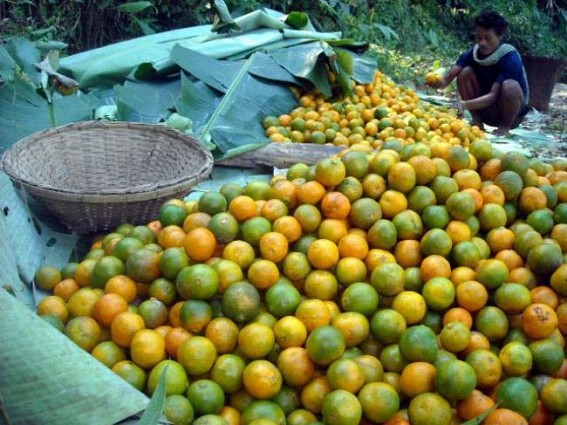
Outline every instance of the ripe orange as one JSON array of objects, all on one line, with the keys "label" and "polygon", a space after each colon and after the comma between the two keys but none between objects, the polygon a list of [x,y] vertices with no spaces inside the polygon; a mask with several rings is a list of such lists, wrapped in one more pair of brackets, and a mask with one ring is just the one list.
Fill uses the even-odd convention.
[{"label": "ripe orange", "polygon": [[131,340],[130,347],[130,355],[133,361],[139,366],[145,369],[150,369],[166,358],[165,342],[164,337],[154,330],[150,329],[141,329],[134,334]]},{"label": "ripe orange", "polygon": [[258,399],[269,399],[275,396],[280,391],[282,384],[282,376],[278,368],[272,363],[266,360],[253,360],[245,366],[242,377],[243,386],[249,394]]},{"label": "ripe orange", "polygon": [[408,408],[408,415],[411,423],[417,425],[433,424],[440,425],[450,425],[452,416],[451,407],[448,401],[439,394],[431,392],[427,392],[418,395],[410,400]]}]

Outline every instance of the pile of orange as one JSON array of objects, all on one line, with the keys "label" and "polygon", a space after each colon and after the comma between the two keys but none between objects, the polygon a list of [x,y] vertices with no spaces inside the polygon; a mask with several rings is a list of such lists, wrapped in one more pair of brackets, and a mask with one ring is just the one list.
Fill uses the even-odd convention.
[{"label": "pile of orange", "polygon": [[123,224],[95,241],[81,261],[58,268],[46,265],[36,271],[35,285],[51,293],[37,304],[38,313],[138,390],[153,394],[162,374],[166,374],[165,416],[174,424],[282,425],[323,424],[449,425],[479,418],[483,424],[567,424],[567,361],[564,353],[567,322],[567,162],[560,159],[550,164],[515,152],[498,153],[479,131],[448,113],[420,103],[414,94],[377,73],[373,85],[355,87],[355,95],[347,102],[331,104],[313,95],[301,95],[299,108],[288,115],[265,119],[271,140],[349,145],[338,156],[322,159],[312,166],[297,163],[268,183],[254,180],[246,185],[226,184],[217,191],[206,192],[196,201],[170,200],[163,205],[157,218],[146,225]]},{"label": "pile of orange", "polygon": [[347,149],[312,166],[296,164],[269,183],[226,184],[218,191],[205,192],[197,201],[170,200],[163,205],[158,218],[147,225],[124,224],[95,241],[82,260],[59,269],[46,264],[36,272],[35,283],[52,294],[40,301],[37,312],[63,331],[72,340],[142,392],[151,395],[166,370],[167,398],[164,413],[172,423],[265,425],[282,424],[458,424],[485,414],[484,424],[567,424],[567,361],[564,354],[567,323],[567,163],[559,159],[553,165],[515,152],[498,153],[486,139],[477,139],[467,148],[447,142],[399,144],[377,150]]},{"label": "pile of orange", "polygon": [[435,106],[428,102],[422,101],[412,89],[398,85],[381,71],[376,71],[372,82],[365,85],[360,84],[354,85],[352,96],[327,99],[316,91],[308,92],[296,92],[299,106],[288,113],[277,116],[266,116],[263,121],[266,136],[273,142],[284,143],[299,143],[330,144],[338,146],[365,146],[377,149],[388,147],[418,143],[432,144],[438,142],[446,142],[467,147],[475,140],[483,136],[483,132],[476,126],[472,126],[466,121],[457,117],[456,110]]}]

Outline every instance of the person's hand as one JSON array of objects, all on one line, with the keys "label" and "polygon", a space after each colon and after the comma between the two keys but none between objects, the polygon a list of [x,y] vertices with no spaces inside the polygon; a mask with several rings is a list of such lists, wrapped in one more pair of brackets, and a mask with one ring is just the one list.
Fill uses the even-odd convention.
[{"label": "person's hand", "polygon": [[439,72],[428,72],[425,77],[425,81],[427,86],[438,89],[443,88],[447,85],[445,81],[445,78],[443,74]]},{"label": "person's hand", "polygon": [[451,106],[452,108],[457,110],[457,116],[459,117],[463,117],[465,109],[466,109],[464,101],[458,99],[452,103]]}]

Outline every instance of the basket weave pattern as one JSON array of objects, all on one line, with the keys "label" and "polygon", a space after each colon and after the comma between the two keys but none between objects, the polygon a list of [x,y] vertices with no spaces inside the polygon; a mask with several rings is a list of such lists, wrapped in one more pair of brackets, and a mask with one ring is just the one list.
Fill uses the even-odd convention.
[{"label": "basket weave pattern", "polygon": [[157,217],[161,205],[168,199],[187,195],[191,187],[204,179],[211,173],[213,165],[212,155],[201,142],[194,138],[163,126],[138,123],[98,121],[85,121],[39,132],[23,139],[10,147],[2,157],[1,167],[10,177],[17,188],[39,201],[73,232],[83,234],[111,230],[121,223],[144,224]]}]

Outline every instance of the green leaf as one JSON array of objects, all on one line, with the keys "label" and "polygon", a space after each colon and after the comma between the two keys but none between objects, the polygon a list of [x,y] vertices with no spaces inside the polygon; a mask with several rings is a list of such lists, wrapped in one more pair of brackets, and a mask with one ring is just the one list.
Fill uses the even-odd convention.
[{"label": "green leaf", "polygon": [[117,6],[117,9],[122,12],[129,13],[137,13],[142,11],[152,6],[152,3],[148,1],[138,1],[134,2],[131,2],[127,3]]},{"label": "green leaf", "polygon": [[140,64],[160,64],[169,61],[170,51],[175,44],[181,43],[185,46],[200,42],[210,35],[210,25],[203,25],[180,29],[141,37],[83,52],[60,59],[60,72],[71,77],[80,83],[83,90],[94,88],[106,88],[123,83],[127,76],[131,74]]},{"label": "green leaf", "polygon": [[215,59],[193,50],[177,45],[173,47],[171,54],[171,59],[183,69],[198,79],[204,82],[215,89],[222,92],[226,92],[234,79],[242,67],[242,61],[227,61]]},{"label": "green leaf", "polygon": [[222,98],[221,93],[213,89],[201,81],[193,81],[187,77],[182,72],[181,77],[181,95],[175,104],[175,108],[179,114],[189,117],[193,122],[194,129],[204,126],[214,111],[218,106]]},{"label": "green leaf", "polygon": [[118,120],[151,123],[156,123],[166,119],[169,114],[169,110],[173,109],[177,97],[181,88],[181,83],[179,79],[162,82],[132,82],[128,81],[122,86],[116,86],[118,117]]},{"label": "green leaf", "polygon": [[15,61],[6,49],[3,44],[0,44],[0,80],[7,81],[13,80],[15,76],[18,66]]},{"label": "green leaf", "polygon": [[45,52],[52,50],[62,50],[68,47],[68,44],[63,42],[57,41],[36,41],[35,44],[38,49],[44,52]]},{"label": "green leaf", "polygon": [[2,376],[2,395],[11,423],[41,423],[46,421],[47,414],[51,423],[68,423],[70,417],[76,423],[91,425],[109,424],[119,422],[143,410],[148,404],[149,400],[144,394],[136,390],[88,353],[81,349],[64,335],[7,292],[0,289],[0,359],[0,376]]},{"label": "green leaf", "polygon": [[[35,87],[24,81],[19,79],[13,82],[9,82],[0,88],[0,152],[1,152],[20,139],[38,131],[51,127],[50,112],[48,102],[37,93]],[[102,100],[93,95],[69,96],[63,97],[56,95],[53,99],[53,109],[55,121],[55,125],[61,125],[67,123],[90,119],[94,109],[102,104]]]},{"label": "green leaf", "polygon": [[399,40],[399,36],[398,35],[393,29],[388,26],[378,23],[374,23],[374,25],[384,36],[388,41],[392,39],[393,38],[397,40]]},{"label": "green leaf", "polygon": [[[202,129],[197,129],[196,133],[205,143],[210,142],[214,143],[221,153],[225,154],[234,148],[246,146],[252,149],[259,144],[267,141],[262,124],[263,117],[270,115],[278,115],[290,110],[298,104],[292,92],[284,85],[275,84],[251,75],[249,71],[252,68],[258,54],[254,53],[245,63],[212,115]],[[193,119],[192,115],[184,114],[189,117]]]},{"label": "green leaf", "polygon": [[161,373],[159,381],[155,391],[151,398],[149,403],[140,420],[138,425],[157,425],[162,414],[165,403],[167,386],[166,381],[167,372],[168,366],[166,366]]},{"label": "green leaf", "polygon": [[308,25],[309,21],[308,15],[306,13],[297,11],[293,11],[288,14],[288,15],[285,21],[288,24],[293,27],[297,29],[302,29],[306,27]]},{"label": "green leaf", "polygon": [[350,75],[354,75],[354,60],[352,54],[348,51],[344,49],[336,48],[335,52],[337,56],[338,63],[339,63],[342,69]]},{"label": "green leaf", "polygon": [[273,51],[270,54],[278,64],[297,77],[305,79],[312,83],[325,97],[330,97],[332,94],[331,88],[326,67],[326,60],[324,56],[322,44],[319,42],[310,42],[312,43],[303,44]]},{"label": "green leaf", "polygon": [[22,70],[31,80],[35,84],[39,84],[39,73],[34,64],[41,61],[41,55],[34,43],[22,37],[12,37],[4,45],[7,51],[13,59]]}]

